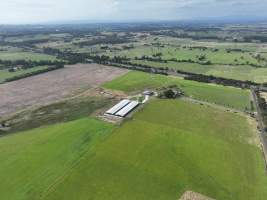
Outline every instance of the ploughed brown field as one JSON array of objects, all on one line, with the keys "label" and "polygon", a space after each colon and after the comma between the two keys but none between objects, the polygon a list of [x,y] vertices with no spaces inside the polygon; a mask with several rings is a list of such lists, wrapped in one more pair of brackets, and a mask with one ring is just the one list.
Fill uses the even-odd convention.
[{"label": "ploughed brown field", "polygon": [[61,69],[30,77],[16,81],[4,84],[0,84],[0,117],[8,115],[21,109],[27,108],[33,106],[37,106],[54,102],[63,98],[69,96],[79,89],[86,89],[92,87],[98,86],[117,77],[127,73],[127,70],[116,68],[95,64],[77,64],[67,66],[63,69]]}]

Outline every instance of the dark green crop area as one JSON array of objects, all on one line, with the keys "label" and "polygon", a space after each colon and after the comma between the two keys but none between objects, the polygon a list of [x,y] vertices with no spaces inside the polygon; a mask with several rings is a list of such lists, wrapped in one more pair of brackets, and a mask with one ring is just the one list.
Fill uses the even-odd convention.
[{"label": "dark green crop area", "polygon": [[237,109],[242,110],[246,109],[251,109],[250,100],[250,92],[247,90],[243,90],[236,88],[202,83],[191,81],[186,80],[179,78],[163,76],[164,75],[154,75],[141,72],[136,72],[132,71],[125,75],[116,79],[104,84],[103,87],[116,90],[120,90],[126,92],[133,92],[142,91],[146,89],[153,89],[165,86],[173,85],[177,85],[184,91],[186,96],[205,101],[212,103],[214,103],[228,107]]},{"label": "dark green crop area", "polygon": [[11,128],[10,130],[5,132],[0,130],[0,135],[5,134],[28,130],[39,127],[53,124],[58,123],[66,122],[90,116],[94,114],[98,109],[108,109],[108,106],[111,106],[113,101],[105,98],[99,97],[81,97],[77,98],[73,98],[59,102],[37,108],[33,109],[27,109],[12,116],[7,119],[0,121],[0,123],[4,122],[8,123]]}]

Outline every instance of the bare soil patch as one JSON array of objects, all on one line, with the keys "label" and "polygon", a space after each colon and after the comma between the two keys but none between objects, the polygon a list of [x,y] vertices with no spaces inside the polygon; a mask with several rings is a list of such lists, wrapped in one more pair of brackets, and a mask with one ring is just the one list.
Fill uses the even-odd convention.
[{"label": "bare soil patch", "polygon": [[267,92],[262,92],[260,93],[261,97],[265,99],[266,102],[267,100]]},{"label": "bare soil patch", "polygon": [[49,104],[62,99],[63,98],[69,97],[77,91],[82,89],[86,89],[99,86],[105,82],[111,80],[128,72],[127,70],[116,68],[95,64],[78,64],[76,65],[66,66],[65,68],[30,77],[16,81],[0,85],[0,117],[11,114],[11,113],[33,106],[37,106]]},{"label": "bare soil patch", "polygon": [[186,191],[179,200],[214,200],[214,199],[207,197],[201,194],[190,191]]}]

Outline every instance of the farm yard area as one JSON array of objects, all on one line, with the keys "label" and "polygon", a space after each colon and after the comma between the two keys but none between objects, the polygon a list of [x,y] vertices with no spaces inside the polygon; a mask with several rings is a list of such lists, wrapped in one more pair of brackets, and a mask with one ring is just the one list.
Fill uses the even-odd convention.
[{"label": "farm yard area", "polygon": [[108,89],[119,90],[128,93],[137,93],[145,89],[155,89],[170,85],[176,85],[180,87],[184,91],[186,96],[196,99],[201,100],[231,108],[239,110],[251,110],[250,94],[249,90],[243,90],[231,87],[227,87],[211,84],[207,84],[184,80],[180,78],[174,77],[168,77],[161,75],[153,75],[141,72],[130,72],[122,76],[109,82],[104,83],[103,87]]},{"label": "farm yard area", "polygon": [[5,26],[0,31],[0,199],[7,200],[187,200],[267,200],[267,168],[265,146],[267,142],[267,39],[267,25],[227,25],[191,25],[166,23],[100,24],[53,25],[49,26],[30,25],[21,27]]}]

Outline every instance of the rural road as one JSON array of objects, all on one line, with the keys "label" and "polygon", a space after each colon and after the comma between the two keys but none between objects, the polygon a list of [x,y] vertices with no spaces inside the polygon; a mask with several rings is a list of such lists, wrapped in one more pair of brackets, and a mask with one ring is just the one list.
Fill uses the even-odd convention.
[{"label": "rural road", "polygon": [[256,94],[255,89],[252,88],[251,90],[253,98],[254,103],[256,107],[257,113],[257,115],[258,125],[260,129],[260,133],[259,134],[262,146],[262,148],[264,156],[266,168],[267,171],[267,139],[265,130],[265,126],[264,124],[261,110],[259,106],[258,98]]}]

